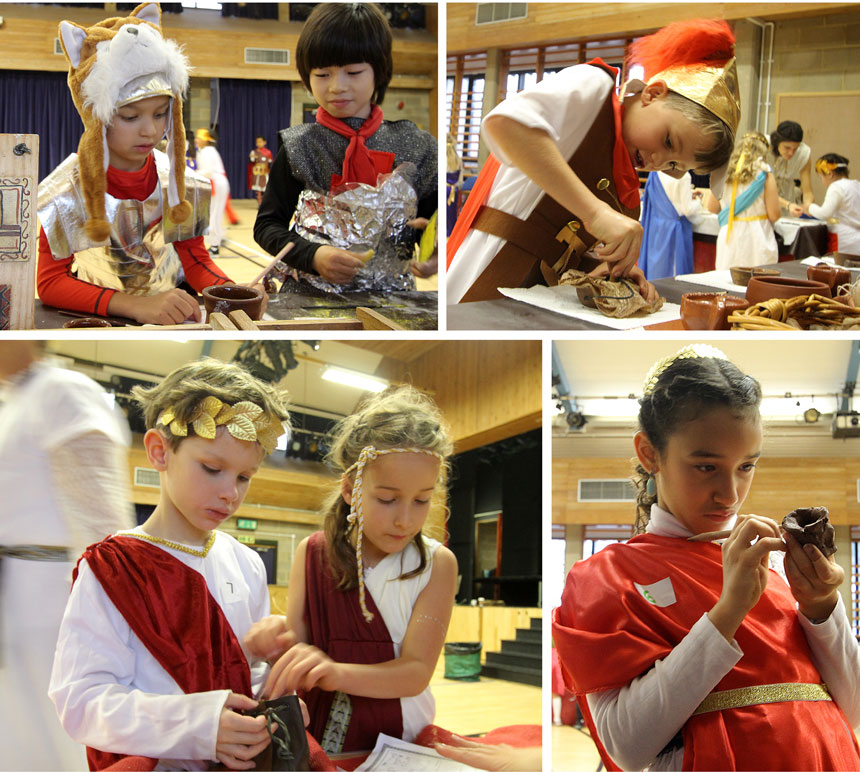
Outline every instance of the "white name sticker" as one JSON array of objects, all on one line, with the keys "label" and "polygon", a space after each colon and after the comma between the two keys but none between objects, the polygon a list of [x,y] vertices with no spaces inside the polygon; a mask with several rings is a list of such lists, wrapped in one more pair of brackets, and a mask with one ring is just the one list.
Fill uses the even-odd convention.
[{"label": "white name sticker", "polygon": [[664,607],[672,605],[676,602],[676,598],[672,584],[671,579],[667,577],[653,584],[643,585],[634,582],[634,585],[643,598],[650,603],[659,607]]}]

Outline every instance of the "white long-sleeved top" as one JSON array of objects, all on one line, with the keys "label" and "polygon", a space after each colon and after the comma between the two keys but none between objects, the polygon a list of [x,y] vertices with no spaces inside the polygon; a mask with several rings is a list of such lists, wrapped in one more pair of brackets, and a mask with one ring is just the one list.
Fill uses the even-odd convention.
[{"label": "white long-sleeved top", "polygon": [[809,215],[827,221],[836,220],[828,223],[828,230],[838,236],[838,252],[854,255],[860,255],[860,181],[845,178],[835,180],[828,186],[824,201],[821,205],[813,204],[809,205]]},{"label": "white long-sleeved top", "polygon": [[[587,700],[600,740],[616,764],[626,770],[682,770],[684,747],[657,756],[667,743],[677,734],[698,706],[744,655],[737,642],[728,643],[704,613],[684,638],[663,660],[658,660],[648,672],[621,688],[587,694]],[[817,626],[798,613],[801,626],[810,645],[814,661],[833,698],[855,730],[860,728],[860,646],[853,634],[840,596],[835,609],[827,620]],[[646,533],[685,539],[693,534],[672,515],[653,504]]]},{"label": "white long-sleeved top", "polygon": [[[186,695],[152,655],[111,602],[85,560],[81,561],[60,630],[49,692],[67,732],[78,742],[109,752],[159,758],[158,769],[194,770],[208,768],[208,760],[216,760],[215,749],[221,711],[230,692],[226,689]],[[202,575],[240,643],[253,623],[270,613],[265,569],[258,555],[225,533],[216,532],[216,540],[205,558],[155,544]],[[269,669],[266,663],[252,658],[245,652],[251,669],[251,687],[256,695]],[[122,533],[141,532],[140,527]]]}]

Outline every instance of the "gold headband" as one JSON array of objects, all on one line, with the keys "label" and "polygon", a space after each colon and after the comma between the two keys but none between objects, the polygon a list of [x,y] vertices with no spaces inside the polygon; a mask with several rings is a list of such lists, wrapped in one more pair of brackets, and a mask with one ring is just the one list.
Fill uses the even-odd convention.
[{"label": "gold headband", "polygon": [[837,169],[842,168],[846,169],[849,167],[844,163],[837,163],[829,162],[823,159],[819,159],[815,165],[815,171],[823,175],[834,171]]},{"label": "gold headband", "polygon": [[740,116],[740,98],[736,62],[734,56],[725,66],[717,67],[694,65],[671,67],[655,75],[648,81],[649,85],[655,81],[664,81],[669,89],[704,107],[725,123],[734,135],[738,127]]},{"label": "gold headband", "polygon": [[643,396],[648,396],[653,392],[662,373],[672,365],[675,361],[683,359],[710,358],[727,360],[728,358],[722,351],[708,344],[697,343],[686,346],[675,353],[656,362],[649,371],[643,386]]},{"label": "gold headband", "polygon": [[377,449],[373,446],[365,446],[361,451],[356,462],[344,471],[344,477],[355,469],[355,478],[353,483],[350,513],[347,517],[347,521],[350,525],[357,524],[356,556],[359,591],[359,602],[362,613],[368,623],[372,620],[374,615],[366,608],[363,571],[362,550],[363,524],[364,520],[362,498],[363,473],[366,465],[369,461],[375,460],[378,456],[396,453],[418,453],[432,456],[442,461],[445,457],[434,451],[417,448],[403,448]]},{"label": "gold headband", "polygon": [[268,414],[258,405],[249,401],[241,401],[231,406],[211,395],[202,400],[192,411],[187,421],[178,418],[174,407],[167,407],[159,414],[158,423],[176,437],[186,437],[190,428],[200,437],[214,440],[218,426],[226,426],[231,435],[237,439],[252,442],[259,442],[267,454],[274,451],[278,439],[285,431],[281,420]]}]

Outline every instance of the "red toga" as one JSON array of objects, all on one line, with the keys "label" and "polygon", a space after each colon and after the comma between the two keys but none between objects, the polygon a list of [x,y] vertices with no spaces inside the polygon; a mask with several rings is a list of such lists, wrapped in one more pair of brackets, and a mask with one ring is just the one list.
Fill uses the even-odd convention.
[{"label": "red toga", "polygon": [[[327,559],[324,532],[316,532],[309,538],[306,556],[306,586],[305,619],[309,643],[324,651],[337,662],[373,664],[395,659],[394,646],[384,622],[369,592],[366,596],[366,605],[375,617],[369,623],[364,619],[358,600],[358,588],[348,591],[338,590]],[[345,752],[372,749],[380,732],[400,738],[403,732],[400,698],[373,698],[349,695],[352,710],[341,750]],[[316,689],[300,694],[306,702],[310,715],[308,730],[313,737],[322,743],[336,693]]]},{"label": "red toga", "polygon": [[[568,687],[576,693],[594,737],[598,738],[584,698],[589,693],[620,688],[649,670],[657,660],[664,659],[719,598],[722,585],[721,547],[711,543],[692,543],[682,539],[646,534],[619,545],[610,546],[588,560],[577,563],[569,573],[560,608],[554,614],[553,633]],[[844,716],[835,702],[794,700],[723,709],[692,716],[683,726],[684,770],[785,770],[789,769],[860,770],[860,748]],[[749,612],[734,637],[744,656],[717,686],[714,692],[770,684],[821,684],[821,679],[797,616],[794,598],[784,581],[773,573],[758,604]],[[656,603],[646,588],[669,578],[675,602],[664,593]],[[608,769],[617,769],[601,745],[597,743]]]}]

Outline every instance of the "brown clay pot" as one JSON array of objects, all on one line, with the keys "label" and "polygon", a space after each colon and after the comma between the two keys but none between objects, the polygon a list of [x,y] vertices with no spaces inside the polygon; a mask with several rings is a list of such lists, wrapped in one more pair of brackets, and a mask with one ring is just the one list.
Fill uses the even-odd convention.
[{"label": "brown clay pot", "polygon": [[827,263],[820,263],[817,265],[808,267],[807,272],[807,277],[809,280],[822,282],[828,285],[832,291],[841,285],[850,283],[851,279],[850,271],[846,268],[828,265]]},{"label": "brown clay pot", "polygon": [[243,310],[253,320],[259,320],[262,314],[264,294],[259,288],[234,284],[213,285],[202,291],[207,320],[212,313],[218,312],[226,315],[235,310]]},{"label": "brown clay pot", "polygon": [[727,330],[731,328],[728,319],[730,314],[746,309],[751,304],[743,298],[722,293],[685,293],[681,299],[681,321],[686,330]]},{"label": "brown clay pot", "polygon": [[73,329],[82,328],[109,328],[113,326],[111,322],[106,319],[98,317],[84,317],[65,322],[62,328],[69,328]]},{"label": "brown clay pot", "polygon": [[746,298],[751,305],[773,298],[785,299],[802,295],[818,294],[828,298],[832,296],[829,285],[822,282],[784,277],[754,277],[750,281],[747,287]]},{"label": "brown clay pot", "polygon": [[756,267],[737,266],[729,268],[733,283],[746,287],[749,281],[752,276],[779,276],[781,272],[777,269],[771,269]]}]

